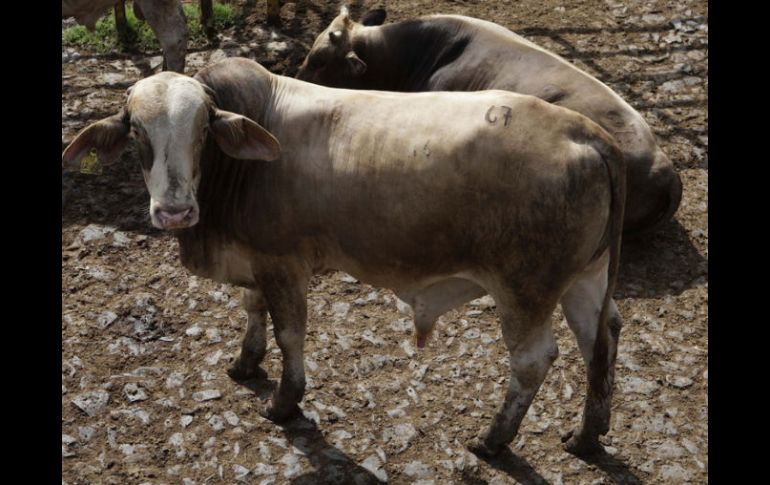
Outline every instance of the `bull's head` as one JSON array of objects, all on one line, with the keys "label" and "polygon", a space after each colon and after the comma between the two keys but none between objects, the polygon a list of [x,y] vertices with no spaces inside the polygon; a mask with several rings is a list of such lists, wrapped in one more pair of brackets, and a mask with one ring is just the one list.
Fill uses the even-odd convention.
[{"label": "bull's head", "polygon": [[62,153],[63,168],[78,169],[83,158],[94,150],[103,165],[117,160],[130,138],[135,141],[145,181],[151,198],[149,210],[153,226],[163,229],[180,229],[193,226],[198,222],[199,210],[196,195],[200,180],[200,157],[207,137],[212,136],[223,152],[236,159],[273,161],[280,156],[280,144],[271,134],[254,121],[238,114],[218,109],[214,102],[213,92],[206,86],[194,79],[177,73],[163,72],[140,81],[129,89],[126,106],[117,114],[94,123],[82,130]]},{"label": "bull's head", "polygon": [[296,77],[303,80],[334,87],[355,87],[355,81],[366,72],[367,66],[355,51],[355,38],[358,32],[365,26],[373,26],[383,24],[386,14],[384,10],[378,9],[367,12],[358,23],[351,19],[347,8],[343,6],[341,12],[317,38],[300,68]]}]

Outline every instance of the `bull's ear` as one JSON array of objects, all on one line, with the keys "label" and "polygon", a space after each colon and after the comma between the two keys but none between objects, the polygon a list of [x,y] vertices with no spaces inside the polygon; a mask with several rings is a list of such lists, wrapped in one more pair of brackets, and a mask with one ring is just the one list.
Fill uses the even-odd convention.
[{"label": "bull's ear", "polygon": [[79,170],[81,166],[81,160],[95,148],[98,160],[101,164],[106,165],[118,159],[128,141],[129,127],[124,110],[117,114],[94,123],[83,129],[62,153],[62,165],[64,169]]},{"label": "bull's ear", "polygon": [[366,71],[367,67],[366,63],[358,57],[354,51],[350,51],[346,56],[346,60],[350,68],[351,72],[354,76],[359,76],[363,75]]},{"label": "bull's ear", "polygon": [[383,24],[386,18],[387,14],[385,9],[380,8],[371,10],[370,10],[364,14],[359,22],[365,26],[378,26]]},{"label": "bull's ear", "polygon": [[347,6],[343,4],[340,9],[340,12],[339,17],[340,17],[347,22],[349,19],[349,10]]},{"label": "bull's ear", "polygon": [[219,147],[229,156],[237,159],[273,161],[279,158],[281,153],[280,143],[276,140],[274,136],[258,124],[250,119],[234,113],[214,108],[211,115],[210,124],[211,131]]}]

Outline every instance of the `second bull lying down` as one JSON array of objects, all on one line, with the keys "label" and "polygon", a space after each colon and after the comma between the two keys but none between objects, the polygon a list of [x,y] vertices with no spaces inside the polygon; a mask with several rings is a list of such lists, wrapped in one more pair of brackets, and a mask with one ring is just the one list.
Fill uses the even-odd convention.
[{"label": "second bull lying down", "polygon": [[667,222],[677,210],[681,199],[682,183],[671,161],[657,144],[655,136],[641,115],[602,82],[565,60],[501,26],[484,20],[455,15],[434,15],[382,25],[386,13],[380,9],[367,12],[359,23],[352,20],[345,7],[317,39],[296,76],[300,79],[332,87],[360,89],[417,92],[422,91],[470,91],[498,89],[533,95],[552,103],[581,113],[596,122],[615,137],[628,166],[628,183],[623,236],[639,236]]},{"label": "second bull lying down", "polygon": [[247,329],[239,358],[229,372],[237,380],[267,375],[259,366],[266,352],[266,317],[269,310],[283,358],[283,374],[266,415],[277,422],[297,416],[305,385],[303,357],[309,278],[323,270],[340,269],[372,284],[392,289],[399,295],[450,293],[470,280],[495,297],[510,358],[511,378],[504,402],[486,434],[472,446],[480,454],[495,454],[511,441],[558,351],[552,329],[551,314],[560,300],[587,366],[588,389],[583,422],[566,446],[576,454],[599,450],[598,436],[607,432],[620,318],[611,296],[618,265],[625,185],[625,165],[616,144],[602,128],[583,116],[532,97],[502,91],[405,94],[331,89],[272,74],[252,60],[231,58],[203,69],[194,78],[163,72],[140,81],[130,89],[122,112],[86,127],[63,152],[63,165],[76,166],[94,147],[104,163],[116,158],[130,138],[135,140],[149,194],[152,225],[176,233],[182,263],[195,274],[246,288]]}]

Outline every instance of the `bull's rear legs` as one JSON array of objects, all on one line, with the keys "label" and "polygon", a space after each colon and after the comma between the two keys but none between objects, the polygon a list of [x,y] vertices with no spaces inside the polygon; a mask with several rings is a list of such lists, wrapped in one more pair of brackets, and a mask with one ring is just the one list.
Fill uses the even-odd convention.
[{"label": "bull's rear legs", "polygon": [[485,456],[495,455],[514,438],[518,431],[519,426],[558,352],[550,321],[552,310],[555,305],[543,305],[539,310],[527,312],[520,307],[498,302],[498,307],[501,311],[503,337],[510,354],[511,377],[504,402],[488,430],[482,438],[474,440],[470,445],[471,450],[478,454]]},{"label": "bull's rear legs", "polygon": [[243,292],[244,306],[247,312],[248,326],[242,344],[241,354],[228,371],[228,376],[237,381],[243,381],[255,378],[259,379],[268,377],[266,372],[259,367],[266,353],[266,327],[267,305],[261,290],[247,290]]},{"label": "bull's rear legs", "polygon": [[594,356],[599,318],[607,285],[607,260],[606,255],[592,265],[575,281],[562,298],[561,302],[568,324],[577,337],[578,344],[586,366],[587,376],[587,392],[581,427],[577,431],[568,433],[564,438],[566,450],[577,455],[589,455],[603,450],[598,438],[609,431],[612,393],[614,378],[614,371],[621,320],[615,303],[610,301],[608,320],[608,334],[605,339],[599,339],[599,345],[606,341],[606,350],[607,362],[595,362]]}]

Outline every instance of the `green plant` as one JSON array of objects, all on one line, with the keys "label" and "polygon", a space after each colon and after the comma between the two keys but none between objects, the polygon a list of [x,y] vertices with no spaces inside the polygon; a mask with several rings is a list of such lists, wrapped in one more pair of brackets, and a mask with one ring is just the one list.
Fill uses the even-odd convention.
[{"label": "green plant", "polygon": [[[83,26],[79,25],[62,30],[62,42],[64,46],[92,48],[100,53],[107,53],[121,48],[117,33],[114,16],[111,12],[96,23],[95,32],[90,32]],[[126,5],[126,19],[130,29],[127,41],[140,51],[158,51],[160,47],[154,34],[147,24],[137,19],[130,5]],[[217,31],[240,25],[243,21],[241,14],[233,6],[214,2],[213,8],[214,26]],[[204,30],[200,23],[200,10],[196,4],[183,4],[187,25],[190,45],[204,43],[206,39]]]}]

